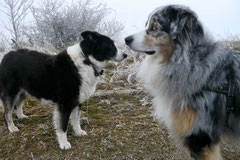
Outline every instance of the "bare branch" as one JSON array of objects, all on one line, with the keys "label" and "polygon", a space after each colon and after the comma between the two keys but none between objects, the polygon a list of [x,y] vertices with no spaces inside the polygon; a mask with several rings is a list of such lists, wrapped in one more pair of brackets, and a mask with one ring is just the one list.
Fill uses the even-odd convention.
[{"label": "bare branch", "polygon": [[20,37],[20,33],[19,29],[21,28],[23,21],[28,12],[29,9],[32,5],[34,1],[35,0],[3,0],[4,2],[5,3],[0,5],[5,9],[1,9],[1,10],[7,17],[9,21],[11,28],[11,29],[4,24],[4,28],[8,30],[12,35],[12,39],[17,42],[18,42]]},{"label": "bare branch", "polygon": [[80,0],[72,1],[72,3],[67,3],[63,0],[42,0],[39,7],[32,7],[31,10],[34,18],[36,22],[34,26],[29,26],[31,33],[25,33],[26,36],[31,39],[38,44],[43,45],[46,40],[58,49],[62,48],[68,45],[78,41],[81,39],[81,32],[88,30],[97,31],[105,33],[111,35],[118,35],[122,31],[123,27],[118,27],[123,25],[116,21],[108,21],[109,23],[114,22],[111,24],[107,25],[106,18],[108,15],[112,13],[112,10],[106,7],[106,5],[101,3],[96,5],[92,0]]}]

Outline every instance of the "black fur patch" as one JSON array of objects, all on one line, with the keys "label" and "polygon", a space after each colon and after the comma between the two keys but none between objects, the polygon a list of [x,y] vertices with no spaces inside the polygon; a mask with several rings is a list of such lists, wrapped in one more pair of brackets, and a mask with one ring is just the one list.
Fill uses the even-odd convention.
[{"label": "black fur patch", "polygon": [[43,98],[48,99],[61,104],[70,103],[66,101],[68,101],[76,98],[79,94],[80,78],[77,72],[77,69],[71,59],[67,54],[65,50],[56,56],[47,55],[39,52],[23,49],[15,52],[11,52],[5,55],[2,61],[0,69],[0,84],[1,92],[7,94],[11,91],[18,91],[21,89],[27,90],[26,91],[37,98]]},{"label": "black fur patch", "polygon": [[210,146],[212,144],[212,140],[211,139],[207,133],[202,131],[200,131],[196,134],[193,134],[185,138],[185,145],[190,149],[192,157],[196,158],[200,156],[201,152],[202,152],[204,147]]},{"label": "black fur patch", "polygon": [[[62,122],[68,123],[64,121],[69,118],[69,116],[73,108],[78,105],[79,89],[81,82],[81,78],[76,67],[67,53],[66,50],[54,56],[41,53],[35,51],[31,51],[26,49],[22,49],[17,51],[13,51],[5,55],[2,61],[0,68],[0,85],[1,97],[4,102],[8,98],[12,103],[21,89],[27,91],[31,95],[39,99],[43,98],[54,102],[58,104],[59,108],[58,108],[61,113],[66,114],[62,118]],[[66,128],[65,124],[61,127],[65,130]]]},{"label": "black fur patch", "polygon": [[224,95],[218,94],[217,95],[215,99],[214,98],[213,104],[214,108],[213,109],[210,113],[210,116],[212,120],[213,126],[212,130],[211,137],[213,141],[213,143],[216,143],[220,141],[220,137],[223,131],[224,126],[225,128],[226,118],[226,97]]},{"label": "black fur patch", "polygon": [[109,60],[113,59],[116,55],[117,53],[117,49],[112,40],[108,37],[95,32],[94,32],[87,31],[82,33],[83,40],[80,44],[81,47],[83,52],[86,56],[88,56],[92,55],[96,60],[100,61]]}]

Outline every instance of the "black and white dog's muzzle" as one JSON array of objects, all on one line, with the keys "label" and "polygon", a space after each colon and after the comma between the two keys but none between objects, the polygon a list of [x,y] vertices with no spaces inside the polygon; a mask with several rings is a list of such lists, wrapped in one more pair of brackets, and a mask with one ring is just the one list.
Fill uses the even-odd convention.
[{"label": "black and white dog's muzzle", "polygon": [[123,52],[118,50],[116,56],[112,59],[115,61],[120,61],[124,60],[127,56],[128,55]]}]

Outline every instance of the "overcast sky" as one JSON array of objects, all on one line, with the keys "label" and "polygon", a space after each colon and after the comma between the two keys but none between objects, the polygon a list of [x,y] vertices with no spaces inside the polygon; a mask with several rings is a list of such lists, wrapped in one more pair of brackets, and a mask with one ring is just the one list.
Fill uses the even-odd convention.
[{"label": "overcast sky", "polygon": [[217,39],[231,35],[236,35],[236,34],[240,35],[240,0],[95,0],[96,2],[100,2],[107,3],[108,8],[113,8],[116,12],[116,18],[125,24],[125,31],[124,35],[127,35],[143,29],[148,16],[152,11],[158,7],[163,5],[174,4],[180,4],[189,6],[193,10],[197,13],[199,18],[204,25]]},{"label": "overcast sky", "polygon": [[[149,14],[155,9],[160,6],[171,4],[180,4],[189,6],[193,10],[198,14],[199,18],[207,29],[218,39],[224,37],[235,35],[240,35],[240,0],[93,0],[94,3],[106,3],[108,8],[112,8],[115,11],[114,14],[118,20],[122,22],[125,26],[125,30],[122,36],[126,36],[128,35],[144,29],[145,23]],[[2,22],[4,19],[4,15],[0,12],[0,18]],[[39,2],[41,0],[34,0]],[[2,0],[0,0],[0,3],[2,3]],[[68,1],[73,1],[71,0],[65,0]]]}]

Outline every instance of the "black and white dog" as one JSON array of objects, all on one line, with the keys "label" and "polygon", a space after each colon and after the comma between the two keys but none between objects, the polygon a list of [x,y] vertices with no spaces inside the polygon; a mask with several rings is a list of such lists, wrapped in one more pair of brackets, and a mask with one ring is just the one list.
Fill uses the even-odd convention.
[{"label": "black and white dog", "polygon": [[[126,44],[132,49],[139,52],[146,53],[146,57],[139,70],[138,76],[145,86],[153,96],[154,113],[157,118],[166,124],[175,137],[179,140],[190,150],[192,157],[198,160],[221,160],[220,147],[220,141],[223,135],[231,135],[225,137],[232,138],[240,138],[240,52],[226,50],[217,42],[212,39],[207,33],[205,29],[199,20],[196,13],[187,7],[179,5],[169,5],[163,7],[157,8],[149,17],[146,30],[142,32],[134,34],[125,38]],[[234,141],[239,143],[239,139]]]},{"label": "black and white dog", "polygon": [[28,94],[39,99],[49,100],[56,105],[54,113],[53,119],[58,141],[61,149],[70,149],[71,145],[67,139],[67,126],[69,119],[74,131],[77,136],[86,135],[88,134],[80,128],[80,112],[81,104],[94,94],[98,80],[98,77],[101,73],[103,68],[109,60],[121,61],[128,56],[125,53],[118,51],[113,41],[109,38],[96,32],[86,31],[82,33],[83,40],[79,43],[69,47],[56,55],[49,55],[26,49],[21,49],[16,51],[12,51],[5,55],[0,66],[0,97],[3,103],[4,109],[4,115],[7,126],[10,132],[15,132],[20,130],[13,124],[12,113],[15,106],[17,110],[17,117],[22,118],[26,117],[23,113],[22,108],[23,102]]}]

